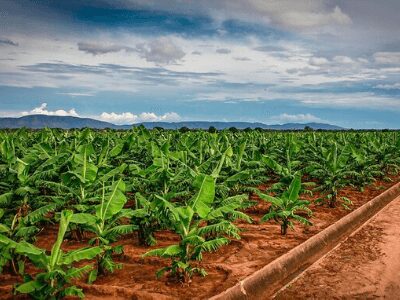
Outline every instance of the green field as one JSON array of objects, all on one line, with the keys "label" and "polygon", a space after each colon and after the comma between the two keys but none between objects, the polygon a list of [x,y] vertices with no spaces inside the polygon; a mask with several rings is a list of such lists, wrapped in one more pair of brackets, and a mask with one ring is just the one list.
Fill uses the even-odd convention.
[{"label": "green field", "polygon": [[[396,174],[400,168],[400,136],[398,132],[317,132],[313,131],[279,132],[256,130],[237,131],[232,129],[217,132],[178,130],[147,129],[140,127],[128,131],[60,130],[56,129],[0,131],[0,271],[4,274],[19,274],[22,283],[17,284],[14,292],[26,294],[38,299],[58,298],[67,295],[83,296],[82,290],[74,285],[75,279],[84,277],[88,282],[95,282],[98,276],[111,273],[124,266],[114,262],[113,256],[123,252],[123,246],[114,243],[127,234],[136,233],[140,245],[153,246],[157,243],[154,233],[160,230],[169,230],[179,235],[179,243],[142,252],[144,256],[160,256],[170,263],[158,272],[158,276],[168,275],[182,282],[189,282],[192,276],[206,276],[207,272],[199,263],[204,252],[212,252],[227,244],[233,239],[239,239],[241,232],[234,221],[240,219],[246,222],[254,222],[244,211],[255,204],[249,196],[254,195],[271,204],[261,221],[279,223],[283,235],[298,223],[313,225],[308,218],[312,215],[308,202],[300,196],[318,191],[322,196],[315,201],[332,209],[351,208],[352,202],[339,194],[342,188],[351,186],[361,190],[376,180],[390,180],[387,176]],[[60,223],[58,237],[50,252],[34,246],[36,235],[45,227]],[[64,240],[82,240],[84,236],[89,237],[86,247],[64,252],[60,249]],[[260,191],[257,187],[269,182],[267,191]]]}]

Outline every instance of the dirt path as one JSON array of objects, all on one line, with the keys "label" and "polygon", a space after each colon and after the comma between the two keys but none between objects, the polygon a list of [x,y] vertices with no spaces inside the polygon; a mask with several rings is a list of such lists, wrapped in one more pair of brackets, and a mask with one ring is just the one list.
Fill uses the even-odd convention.
[{"label": "dirt path", "polygon": [[375,299],[379,298],[390,299],[400,299],[400,197],[398,197],[371,220],[336,248],[321,259],[283,289],[277,293],[275,299]]}]

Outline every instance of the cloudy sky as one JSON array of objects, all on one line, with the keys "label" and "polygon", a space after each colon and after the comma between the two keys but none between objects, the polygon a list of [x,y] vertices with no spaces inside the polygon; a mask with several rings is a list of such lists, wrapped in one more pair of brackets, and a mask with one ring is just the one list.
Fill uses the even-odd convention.
[{"label": "cloudy sky", "polygon": [[305,122],[326,122],[350,128],[400,128],[400,0],[217,0],[100,0],[83,1],[19,0],[0,0],[0,116],[20,116],[30,114],[66,115],[91,117],[120,124],[148,121],[210,120],[229,121],[258,121],[266,123]]}]

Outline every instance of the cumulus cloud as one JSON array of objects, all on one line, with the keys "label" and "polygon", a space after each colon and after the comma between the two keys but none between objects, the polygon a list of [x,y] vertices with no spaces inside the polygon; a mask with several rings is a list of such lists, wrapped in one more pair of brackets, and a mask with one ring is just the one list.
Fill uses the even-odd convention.
[{"label": "cumulus cloud", "polygon": [[123,50],[128,51],[133,51],[134,49],[130,47],[119,45],[113,45],[115,44],[108,45],[92,43],[83,42],[79,42],[78,45],[78,49],[89,54],[96,55],[106,54],[109,53],[118,52]]},{"label": "cumulus cloud", "polygon": [[229,49],[223,48],[219,48],[221,49],[217,49],[216,52],[220,54],[227,54],[231,53],[231,50]]},{"label": "cumulus cloud", "polygon": [[159,64],[167,64],[176,63],[182,59],[186,54],[178,45],[176,45],[172,39],[166,37],[162,37],[155,40],[151,41],[147,43],[143,43],[136,46],[136,50],[140,55],[140,56],[144,58],[149,62],[153,62]]},{"label": "cumulus cloud", "polygon": [[349,57],[345,56],[335,56],[333,59],[334,62],[341,64],[350,64],[354,63],[354,60]]},{"label": "cumulus cloud", "polygon": [[142,122],[155,122],[162,121],[169,122],[178,121],[181,119],[180,115],[174,112],[169,112],[162,115],[158,115],[152,112],[145,112],[138,114],[134,114],[130,112],[117,113],[111,112],[112,113],[103,112],[99,117],[99,119],[105,121],[110,122],[116,124],[130,124]]},{"label": "cumulus cloud", "polygon": [[[181,120],[181,116],[175,112],[168,112],[164,114],[159,115],[153,112],[144,112],[137,114],[130,112],[114,113],[116,112],[104,112],[99,115],[84,116],[80,114],[73,108],[69,110],[60,109],[56,110],[49,110],[47,103],[42,103],[41,105],[29,111],[25,111],[12,114],[17,116],[38,115],[61,116],[87,117],[108,122],[115,124],[130,124],[144,122],[160,122],[158,121],[172,122]],[[9,112],[6,116],[10,116]]]},{"label": "cumulus cloud", "polygon": [[62,109],[57,110],[53,111],[47,109],[47,103],[42,103],[40,106],[33,109],[29,111],[25,111],[20,114],[24,116],[29,115],[41,115],[60,116],[70,116],[79,117],[79,115],[74,108],[71,109],[67,111]]},{"label": "cumulus cloud", "polygon": [[309,113],[303,114],[292,114],[284,113],[277,116],[274,116],[270,118],[271,123],[272,122],[281,123],[294,123],[292,122],[299,123],[320,122],[323,121],[323,120],[316,116]]},{"label": "cumulus cloud", "polygon": [[15,46],[19,46],[19,44],[18,43],[6,38],[0,38],[0,45],[6,45]]},{"label": "cumulus cloud", "polygon": [[311,57],[309,61],[311,65],[318,66],[329,64],[329,60],[323,57]]},{"label": "cumulus cloud", "polygon": [[307,28],[312,27],[322,26],[334,24],[339,25],[347,25],[352,23],[350,17],[343,13],[340,7],[336,6],[332,11],[321,11],[313,12],[315,11],[297,10],[288,10],[287,12],[275,11],[275,13],[278,12],[274,17],[278,23],[289,26],[294,28],[299,27]]}]

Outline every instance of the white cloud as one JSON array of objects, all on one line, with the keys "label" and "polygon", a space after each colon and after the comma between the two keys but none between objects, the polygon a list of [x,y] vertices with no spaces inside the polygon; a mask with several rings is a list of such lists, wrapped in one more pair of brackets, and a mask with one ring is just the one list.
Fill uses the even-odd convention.
[{"label": "white cloud", "polygon": [[284,113],[277,116],[274,116],[269,119],[269,123],[301,123],[318,122],[322,122],[323,120],[314,115],[310,114],[311,113],[301,114],[292,114]]},{"label": "white cloud", "polygon": [[94,93],[86,92],[87,93],[83,92],[68,92],[64,93],[57,93],[61,95],[66,95],[72,97],[93,97],[94,95]]},{"label": "white cloud", "polygon": [[386,110],[391,110],[393,109],[400,110],[400,101],[397,99],[389,96],[385,96],[377,95],[371,92],[354,92],[352,93],[299,93],[295,99],[300,102],[307,105],[321,107],[344,107],[365,108],[370,108]]},{"label": "white cloud", "polygon": [[60,116],[70,116],[79,117],[79,116],[75,109],[73,108],[68,111],[62,109],[53,111],[49,111],[47,108],[47,103],[42,103],[40,106],[35,108],[30,111],[25,111],[20,114],[24,116],[29,115],[41,115]]},{"label": "white cloud", "polygon": [[142,122],[156,122],[160,121],[171,122],[178,121],[182,118],[177,113],[173,112],[169,112],[162,115],[158,115],[152,112],[145,112],[138,114],[134,114],[130,112],[117,113],[111,112],[112,113],[103,112],[98,118],[100,120],[116,124],[130,124]]},{"label": "white cloud", "polygon": [[341,64],[350,64],[354,63],[353,59],[349,58],[351,57],[343,56],[336,56],[333,58],[333,62],[334,61]]},{"label": "white cloud", "polygon": [[250,92],[244,91],[235,91],[231,92],[227,91],[219,91],[211,93],[200,93],[196,95],[193,99],[195,101],[224,102],[228,103],[237,102],[252,102],[264,100],[269,99],[268,95],[264,89]]},{"label": "white cloud", "polygon": [[283,25],[286,25],[293,28],[299,27],[306,28],[335,24],[342,25],[347,25],[352,23],[352,22],[349,16],[343,13],[340,7],[336,6],[333,11],[320,11],[318,12],[302,10],[288,10],[287,12],[275,11],[275,17],[277,22]]},{"label": "white cloud", "polygon": [[184,51],[177,45],[174,42],[171,38],[166,37],[162,37],[155,40],[137,45],[136,49],[142,57],[146,59],[146,61],[150,62],[154,62],[160,64],[167,64],[176,63],[180,60],[186,55]]},{"label": "white cloud", "polygon": [[400,52],[377,52],[373,54],[375,61],[376,62],[382,64],[400,64]]},{"label": "white cloud", "polygon": [[128,51],[133,51],[133,48],[125,46],[112,44],[107,44],[103,45],[103,44],[90,43],[86,42],[79,42],[78,45],[78,49],[81,51],[94,55],[107,54],[107,53],[118,52],[123,50]]},{"label": "white cloud", "polygon": [[318,66],[325,65],[329,63],[328,59],[327,59],[323,57],[311,57],[310,60],[310,64],[313,65]]},{"label": "white cloud", "polygon": [[[3,112],[6,117],[15,116],[17,117],[31,115],[38,115],[61,116],[87,117],[108,122],[115,124],[130,124],[144,122],[157,122],[162,121],[169,122],[173,122],[181,120],[181,116],[175,112],[168,112],[164,114],[158,115],[153,112],[144,112],[136,114],[130,112],[114,113],[116,112],[107,113],[109,112],[104,112],[99,115],[95,115],[85,116],[77,113],[75,109],[65,110],[61,109],[52,111],[47,109],[47,103],[42,103],[41,105],[29,111],[17,112]],[[3,116],[2,112],[0,112],[0,116]]]}]

